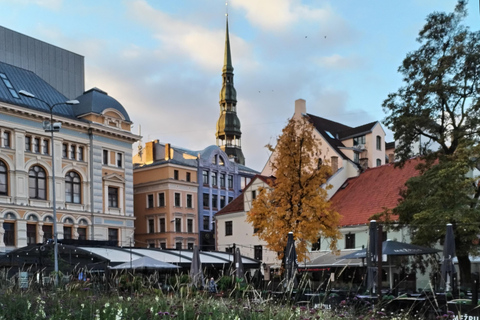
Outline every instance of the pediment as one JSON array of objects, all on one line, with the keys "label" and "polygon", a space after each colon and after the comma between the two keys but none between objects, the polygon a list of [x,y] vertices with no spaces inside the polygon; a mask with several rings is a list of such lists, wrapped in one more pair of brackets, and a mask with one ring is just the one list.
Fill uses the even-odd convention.
[{"label": "pediment", "polygon": [[108,174],[104,176],[103,175],[103,180],[106,181],[121,183],[125,183],[125,178],[116,173],[110,173],[112,174]]}]

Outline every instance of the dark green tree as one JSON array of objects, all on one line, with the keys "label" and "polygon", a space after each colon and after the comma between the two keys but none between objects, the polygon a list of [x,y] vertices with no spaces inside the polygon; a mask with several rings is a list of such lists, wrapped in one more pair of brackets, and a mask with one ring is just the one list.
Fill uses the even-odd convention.
[{"label": "dark green tree", "polygon": [[470,268],[469,253],[477,253],[476,239],[480,231],[480,214],[477,208],[478,188],[473,175],[479,153],[477,147],[480,125],[479,101],[480,93],[479,81],[480,77],[480,33],[471,31],[461,23],[466,16],[466,1],[459,0],[453,13],[434,13],[429,15],[426,22],[417,39],[421,47],[414,52],[408,53],[398,71],[403,75],[404,85],[396,92],[390,94],[383,104],[384,111],[388,114],[384,123],[395,133],[396,153],[400,165],[415,154],[414,145],[420,145],[419,151],[425,161],[420,168],[421,175],[408,181],[400,203],[391,213],[398,215],[398,221],[409,225],[412,232],[413,241],[419,244],[432,244],[444,238],[446,223],[453,223],[456,237],[457,256],[459,261],[461,282],[466,285],[470,278]]}]

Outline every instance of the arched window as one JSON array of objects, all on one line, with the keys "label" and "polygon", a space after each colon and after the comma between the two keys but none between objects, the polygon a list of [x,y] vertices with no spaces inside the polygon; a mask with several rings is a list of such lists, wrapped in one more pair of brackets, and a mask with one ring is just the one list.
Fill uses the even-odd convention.
[{"label": "arched window", "polygon": [[0,161],[0,195],[7,195],[8,193],[8,179],[7,168],[6,164],[2,161]]},{"label": "arched window", "polygon": [[41,199],[46,200],[46,175],[45,171],[42,167],[38,166],[32,166],[29,171],[29,197],[35,199]]},{"label": "arched window", "polygon": [[376,162],[376,166],[378,167],[382,165],[381,160],[382,159],[377,159]]},{"label": "arched window", "polygon": [[65,201],[69,203],[81,203],[81,182],[79,174],[73,171],[69,171],[71,172],[68,172],[65,178]]},{"label": "arched window", "polygon": [[381,136],[378,136],[377,134],[376,139],[376,149],[378,150],[382,150],[382,145],[381,147],[382,141]]}]

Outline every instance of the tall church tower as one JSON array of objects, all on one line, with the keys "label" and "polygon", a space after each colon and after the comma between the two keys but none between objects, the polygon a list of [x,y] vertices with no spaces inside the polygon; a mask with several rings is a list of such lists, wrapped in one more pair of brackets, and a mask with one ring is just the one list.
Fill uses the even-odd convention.
[{"label": "tall church tower", "polygon": [[241,147],[241,124],[236,112],[236,106],[237,102],[236,97],[236,91],[234,87],[234,78],[229,39],[228,20],[228,16],[227,14],[226,27],[226,37],[225,44],[224,63],[222,71],[222,88],[220,92],[220,116],[217,122],[216,129],[216,143],[226,154],[236,162],[243,165],[245,164],[245,159]]}]

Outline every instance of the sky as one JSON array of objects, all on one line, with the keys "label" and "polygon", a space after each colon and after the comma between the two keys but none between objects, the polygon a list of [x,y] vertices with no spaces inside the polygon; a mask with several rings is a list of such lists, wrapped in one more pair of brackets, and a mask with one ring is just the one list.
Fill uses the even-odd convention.
[{"label": "sky", "polygon": [[[402,87],[402,76],[396,71],[407,53],[418,48],[417,36],[428,15],[435,11],[452,12],[457,0],[229,0],[228,5],[222,0],[0,0],[0,25],[76,53],[85,57],[85,89],[100,88],[119,101],[126,109],[134,123],[132,131],[141,134],[143,143],[154,140],[194,150],[201,150],[216,143],[215,132],[220,110],[219,105],[225,38],[225,14],[228,9],[229,29],[237,99],[237,113],[241,122],[242,148],[248,166],[261,172],[270,154],[264,145],[274,144],[293,112],[295,99],[305,99],[309,113],[354,127],[386,118],[381,106],[388,94]],[[479,1],[470,0],[468,7],[469,15],[465,22],[473,31],[480,28]],[[393,134],[385,128],[388,141],[393,141]]]}]

